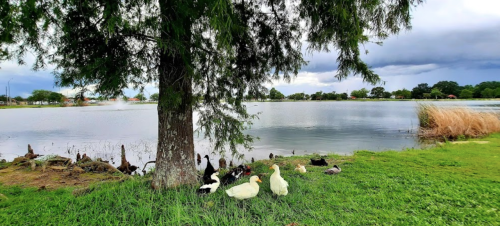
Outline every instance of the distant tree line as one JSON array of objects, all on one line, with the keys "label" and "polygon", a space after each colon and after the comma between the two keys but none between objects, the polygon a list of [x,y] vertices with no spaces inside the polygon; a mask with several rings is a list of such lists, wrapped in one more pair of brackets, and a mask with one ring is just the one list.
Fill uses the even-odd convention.
[{"label": "distant tree line", "polygon": [[[345,100],[352,97],[359,98],[389,98],[393,97],[399,99],[427,99],[458,98],[462,99],[481,98],[500,98],[500,81],[490,81],[482,82],[474,86],[472,85],[459,86],[457,82],[451,81],[441,81],[431,86],[426,83],[419,84],[410,91],[405,88],[391,92],[386,91],[384,87],[375,87],[370,90],[363,88],[359,90],[353,90],[350,94],[346,93],[336,93],[335,91],[328,93],[320,91],[312,94],[296,93],[286,96],[273,87],[268,94],[264,93],[255,95],[246,94],[245,100],[263,100],[267,99],[276,100],[282,100],[286,98],[290,100]],[[34,90],[31,96],[25,99],[20,96],[12,98],[19,102],[23,101],[32,102],[63,103],[66,97],[59,93],[46,90]],[[159,93],[154,93],[148,98],[152,101],[158,101],[159,97]],[[142,101],[147,99],[141,92],[134,97]],[[89,99],[102,101],[108,98],[102,97],[89,97]],[[0,95],[0,101],[7,101],[6,95]],[[76,95],[76,98],[84,99],[83,92]],[[128,100],[128,96],[123,96],[124,101]]]},{"label": "distant tree line", "polygon": [[[12,99],[18,102],[22,102],[25,101],[32,104],[33,103],[38,102],[43,103],[41,102],[54,103],[63,103],[66,98],[65,96],[60,93],[50,91],[46,90],[34,90],[30,96],[28,98],[24,98],[20,96],[13,97]],[[0,96],[0,101],[7,101],[7,97],[5,95],[1,95],[3,96]]]},{"label": "distant tree line", "polygon": [[[335,91],[328,93],[324,93],[321,91],[311,94],[300,93],[296,93],[286,96],[287,99],[292,100],[345,100],[349,98],[389,98],[393,97],[397,99],[429,99],[458,98],[462,99],[481,98],[500,98],[500,81],[490,81],[482,82],[474,86],[472,85],[459,86],[457,82],[453,81],[441,81],[431,86],[426,83],[419,84],[411,90],[405,89],[405,88],[391,92],[386,91],[384,87],[375,87],[370,90],[363,88],[359,90],[353,90],[350,94],[344,93],[336,93]],[[274,88],[272,88],[268,95],[262,95],[258,98],[254,96],[250,95],[245,96],[247,100],[257,99],[264,100],[264,99],[279,100],[285,99],[285,97],[282,93]]]},{"label": "distant tree line", "polygon": [[[28,104],[44,103],[53,104],[60,104],[64,103],[67,97],[60,93],[47,90],[34,90],[30,96],[26,98],[20,97],[22,96],[18,96],[11,98],[19,102],[24,102],[22,101],[28,102]],[[103,101],[110,99],[104,96],[94,97],[85,97],[84,92],[80,92],[75,95],[76,101],[84,101],[85,99]],[[143,101],[147,99],[142,92],[138,94],[133,97]],[[158,92],[150,96],[150,100],[157,101],[158,99]],[[0,95],[0,101],[7,101],[7,95]],[[125,102],[130,98],[124,95],[122,98]],[[115,96],[111,98],[116,98]]]}]

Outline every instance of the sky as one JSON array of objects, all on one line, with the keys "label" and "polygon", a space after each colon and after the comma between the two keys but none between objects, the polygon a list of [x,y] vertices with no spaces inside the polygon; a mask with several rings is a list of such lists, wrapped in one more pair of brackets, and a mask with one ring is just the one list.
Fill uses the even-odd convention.
[{"label": "sky", "polygon": [[[361,50],[362,58],[381,78],[384,83],[375,85],[384,87],[387,92],[405,88],[410,90],[420,83],[427,83],[431,86],[440,81],[456,81],[460,85],[474,85],[484,81],[500,81],[500,9],[500,0],[426,0],[424,4],[412,10],[412,30],[402,32],[396,36],[392,36],[385,40],[382,46],[371,44],[365,44]],[[275,81],[271,84],[267,84],[268,88],[274,87],[286,95],[301,92],[309,94],[319,91],[340,93],[365,88],[371,90],[374,86],[363,82],[359,76],[352,76],[339,82],[335,77],[336,71],[336,53],[315,52],[304,56],[309,62],[289,84],[283,81]],[[71,97],[75,92],[68,88],[62,88],[54,86],[53,66],[49,66],[45,71],[32,71],[29,62],[33,62],[33,55],[27,55],[27,65],[20,66],[13,62],[0,62],[0,95],[5,94],[5,87],[10,86],[10,96],[28,97],[34,89],[43,89],[58,92]],[[158,92],[154,84],[146,85],[146,96]],[[125,96],[135,96],[139,91],[131,89],[125,89]],[[363,53],[368,50],[368,54]]]}]

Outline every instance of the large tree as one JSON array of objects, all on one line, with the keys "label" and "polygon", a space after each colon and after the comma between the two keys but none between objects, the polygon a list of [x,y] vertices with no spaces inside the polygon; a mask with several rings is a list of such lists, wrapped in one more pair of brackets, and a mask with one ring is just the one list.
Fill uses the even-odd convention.
[{"label": "large tree", "polygon": [[412,98],[419,99],[423,99],[424,97],[424,93],[430,93],[432,88],[426,83],[422,83],[420,84],[419,84],[415,87],[412,89],[411,94]]},{"label": "large tree", "polygon": [[32,95],[30,96],[31,101],[39,102],[41,105],[43,101],[49,101],[49,97],[52,92],[47,90],[34,90],[33,92],[32,90]]},{"label": "large tree", "polygon": [[370,93],[371,96],[377,98],[382,98],[385,91],[386,90],[382,87],[376,87],[372,88],[372,89]]},{"label": "large tree", "polygon": [[277,90],[273,87],[270,91],[269,94],[269,98],[273,100],[280,100],[284,98],[285,97],[281,92]]},{"label": "large tree", "polygon": [[48,98],[49,103],[53,103],[62,102],[64,101],[64,95],[63,95],[60,93],[54,92],[50,92],[48,95],[47,100]]},{"label": "large tree", "polygon": [[444,94],[437,88],[433,88],[431,91],[430,95],[434,97],[436,98],[434,99],[438,99],[438,97],[442,97]]},{"label": "large tree", "polygon": [[[423,0],[199,0],[167,1],[163,0],[29,0],[25,1],[9,0],[2,7],[1,20],[10,26],[2,31],[2,53],[7,53],[21,61],[28,50],[36,55],[35,69],[43,67],[48,63],[56,65],[56,85],[84,88],[94,84],[95,92],[105,96],[116,96],[124,94],[122,90],[130,85],[140,90],[148,83],[157,83],[159,88],[158,119],[158,139],[156,167],[151,186],[156,189],[196,183],[193,135],[193,111],[197,110],[200,116],[198,123],[205,136],[214,144],[214,151],[224,152],[228,149],[237,156],[237,144],[251,149],[252,137],[245,135],[242,131],[255,117],[247,113],[243,100],[246,92],[252,96],[261,96],[267,91],[263,85],[273,79],[282,79],[289,81],[305,63],[301,52],[302,38],[306,38],[308,51],[326,51],[335,50],[338,69],[335,78],[344,79],[351,75],[359,75],[366,82],[375,84],[381,80],[360,57],[360,45],[369,42],[379,43],[390,35],[410,28],[410,13],[412,6],[421,4]],[[3,47],[12,42],[12,51]]]},{"label": "large tree", "polygon": [[150,96],[150,100],[154,101],[158,101],[159,98],[159,94],[158,93],[154,93]]},{"label": "large tree", "polygon": [[457,82],[453,81],[439,81],[439,82],[433,85],[432,89],[439,89],[443,94],[448,95],[453,94],[451,95],[459,96],[461,89]]}]

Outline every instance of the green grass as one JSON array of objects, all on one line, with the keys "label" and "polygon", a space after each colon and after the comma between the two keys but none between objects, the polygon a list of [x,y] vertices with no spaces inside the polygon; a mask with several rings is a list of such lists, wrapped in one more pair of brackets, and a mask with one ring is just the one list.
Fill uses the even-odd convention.
[{"label": "green grass", "polygon": [[[310,156],[282,158],[275,161],[281,165],[281,174],[290,184],[288,196],[273,198],[269,184],[269,176],[264,178],[257,197],[241,201],[228,197],[224,191],[226,187],[222,187],[214,194],[199,197],[195,193],[196,187],[187,187],[159,192],[150,190],[149,181],[138,178],[120,183],[106,183],[93,186],[93,191],[77,197],[73,196],[71,188],[50,191],[25,188],[0,186],[0,192],[9,199],[0,199],[0,225],[206,225],[285,225],[294,222],[304,225],[492,225],[500,225],[500,134],[495,134],[481,140],[491,141],[487,144],[449,144],[425,150],[417,150],[376,152],[360,151],[353,156],[328,155],[330,166],[333,160],[343,169],[339,175],[326,175],[321,172],[328,167],[317,167],[306,165],[307,174],[300,174],[293,171],[295,162],[307,162]],[[271,172],[267,161],[253,163],[254,173]],[[237,184],[249,181],[247,177]]]}]

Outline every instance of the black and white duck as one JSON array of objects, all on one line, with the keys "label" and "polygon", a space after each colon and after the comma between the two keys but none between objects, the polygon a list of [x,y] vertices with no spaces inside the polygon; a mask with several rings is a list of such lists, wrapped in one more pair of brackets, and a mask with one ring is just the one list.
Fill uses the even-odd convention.
[{"label": "black and white duck", "polygon": [[211,179],[204,182],[204,186],[203,184],[197,191],[198,194],[206,194],[213,193],[216,191],[220,184],[219,178],[217,177],[219,174],[219,172],[216,172],[211,175]]}]

